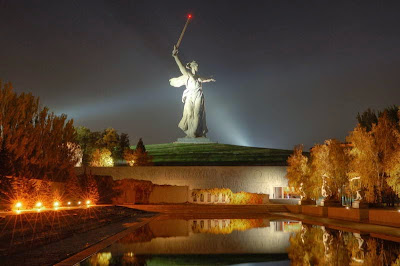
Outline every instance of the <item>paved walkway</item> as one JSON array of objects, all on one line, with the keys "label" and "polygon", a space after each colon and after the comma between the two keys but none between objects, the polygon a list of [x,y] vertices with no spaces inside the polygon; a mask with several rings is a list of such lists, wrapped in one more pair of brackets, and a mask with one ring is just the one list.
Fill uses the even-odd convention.
[{"label": "paved walkway", "polygon": [[302,214],[288,213],[274,213],[274,214],[287,218],[296,220],[300,220],[305,223],[319,225],[338,230],[353,232],[364,234],[369,234],[373,237],[381,238],[382,239],[400,242],[400,230],[399,228],[381,225],[369,224],[364,223],[341,220],[329,218],[311,216]]}]

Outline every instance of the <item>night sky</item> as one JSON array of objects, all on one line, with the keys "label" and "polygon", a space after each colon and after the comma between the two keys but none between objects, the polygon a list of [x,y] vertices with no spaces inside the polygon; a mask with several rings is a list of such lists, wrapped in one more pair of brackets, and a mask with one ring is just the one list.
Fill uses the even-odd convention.
[{"label": "night sky", "polygon": [[170,53],[186,21],[186,16],[190,11],[194,17],[182,41],[179,55],[182,61],[196,60],[199,64],[199,73],[204,76],[213,76],[218,82],[203,84],[209,132],[208,137],[217,142],[250,146],[291,149],[294,145],[304,143],[307,148],[328,138],[343,140],[356,124],[356,114],[370,107],[378,110],[400,102],[400,1],[157,1],[54,1],[0,1],[0,78],[4,81],[11,81],[18,92],[30,92],[41,98],[41,102],[57,113],[65,113],[79,125],[87,126],[92,130],[102,130],[109,127],[128,133],[133,144],[142,136],[145,144],[172,142],[185,135],[177,126],[181,118],[183,106],[181,99],[184,88],[170,87],[168,79],[181,75]]}]

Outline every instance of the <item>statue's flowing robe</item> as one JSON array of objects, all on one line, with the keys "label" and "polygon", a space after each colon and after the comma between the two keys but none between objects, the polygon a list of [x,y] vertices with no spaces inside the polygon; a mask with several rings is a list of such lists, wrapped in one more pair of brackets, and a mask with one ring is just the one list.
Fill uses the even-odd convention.
[{"label": "statue's flowing robe", "polygon": [[180,128],[186,133],[187,137],[206,137],[206,134],[208,131],[206,124],[206,117],[205,110],[204,97],[202,89],[202,84],[200,80],[195,78],[191,75],[182,75],[181,77],[175,78],[170,79],[171,86],[178,87],[185,85],[186,87],[182,95],[182,101],[184,104],[183,116],[178,126]]}]

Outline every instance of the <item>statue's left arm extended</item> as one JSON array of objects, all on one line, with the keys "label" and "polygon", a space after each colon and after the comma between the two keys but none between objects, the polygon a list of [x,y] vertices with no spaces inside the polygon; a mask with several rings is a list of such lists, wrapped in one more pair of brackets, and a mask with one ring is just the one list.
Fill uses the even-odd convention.
[{"label": "statue's left arm extended", "polygon": [[212,78],[205,78],[201,77],[200,80],[202,83],[212,82],[216,82],[216,80]]}]

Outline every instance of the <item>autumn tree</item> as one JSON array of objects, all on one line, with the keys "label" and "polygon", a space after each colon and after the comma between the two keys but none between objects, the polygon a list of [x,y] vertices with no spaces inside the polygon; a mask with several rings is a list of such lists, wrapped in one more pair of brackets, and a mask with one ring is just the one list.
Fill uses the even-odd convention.
[{"label": "autumn tree", "polygon": [[75,143],[75,133],[72,120],[68,120],[65,114],[58,116],[50,112],[47,107],[41,107],[38,98],[29,93],[27,94],[23,93],[19,94],[15,93],[10,83],[4,84],[0,83],[0,163],[8,165],[5,167],[0,167],[2,172],[1,175],[8,176],[31,178],[38,178],[47,177],[53,180],[64,180],[71,173],[75,164],[74,155],[74,151],[68,143]]},{"label": "autumn tree", "polygon": [[40,180],[40,182],[37,186],[36,191],[36,200],[40,202],[45,205],[51,203],[52,197],[52,190],[50,182],[47,178],[43,178],[45,179]]},{"label": "autumn tree", "polygon": [[79,145],[82,151],[82,165],[87,166],[89,165],[91,161],[91,157],[93,152],[96,148],[96,144],[95,144],[97,140],[96,136],[87,128],[82,126],[75,128],[77,137],[76,138],[77,142]]},{"label": "autumn tree", "polygon": [[97,183],[92,174],[89,174],[85,175],[84,185],[86,198],[87,199],[89,199],[93,204],[97,203],[99,199],[99,195]]},{"label": "autumn tree", "polygon": [[115,152],[115,158],[119,160],[125,159],[124,158],[124,152],[125,150],[130,148],[130,143],[128,134],[124,133],[121,133],[119,136],[119,144],[116,148]]},{"label": "autumn tree", "polygon": [[90,165],[90,166],[95,167],[112,167],[114,164],[113,158],[111,156],[111,151],[106,148],[101,148],[103,149],[96,149],[93,151],[92,158]]},{"label": "autumn tree", "polygon": [[115,158],[115,154],[114,153],[119,143],[119,136],[117,132],[114,128],[108,128],[104,130],[101,137],[98,141],[98,143],[97,141],[98,147],[106,148],[107,149],[111,152],[113,156],[111,157]]},{"label": "autumn tree", "polygon": [[314,180],[314,183],[323,188],[323,193],[326,193],[326,200],[332,200],[339,201],[340,199],[339,191],[348,183],[348,178],[347,174],[348,170],[348,155],[346,152],[346,146],[337,140],[333,139],[324,141],[326,142],[322,145],[317,145],[313,147],[311,151],[312,165],[312,176]]},{"label": "autumn tree", "polygon": [[136,146],[136,149],[132,150],[130,149],[126,149],[124,153],[124,158],[130,166],[135,166],[133,165],[140,166],[145,166],[152,165],[152,156],[148,155],[148,153],[143,143],[142,138],[140,138]]},{"label": "autumn tree", "polygon": [[118,134],[116,130],[112,128],[108,128],[101,133],[99,132],[91,132],[90,129],[81,126],[81,127],[76,128],[77,136],[77,141],[81,148],[83,156],[82,160],[84,165],[86,166],[90,165],[93,160],[92,157],[97,148],[99,150],[105,149],[109,150],[114,163],[116,163],[123,159],[123,154],[125,149],[129,147],[129,136],[124,133]]},{"label": "autumn tree", "polygon": [[71,176],[67,181],[65,184],[65,193],[67,200],[78,201],[78,200],[82,200],[83,196],[83,192],[82,185],[77,175],[71,175]]},{"label": "autumn tree", "polygon": [[360,176],[361,185],[365,190],[365,198],[370,203],[382,203],[384,194],[387,195],[392,193],[387,185],[387,180],[392,169],[393,171],[393,158],[399,148],[397,136],[398,132],[396,123],[389,117],[388,112],[384,112],[378,119],[377,124],[373,124],[370,132],[359,124],[350,134],[346,140],[352,144],[352,148],[349,153],[351,158],[349,176],[351,177]]},{"label": "autumn tree", "polygon": [[124,153],[123,157],[124,155],[124,160],[126,161],[129,166],[134,166],[135,164],[135,158],[136,158],[135,154],[135,150],[133,149],[128,148],[126,149],[125,149]]},{"label": "autumn tree", "polygon": [[[400,133],[399,131],[395,131],[394,133],[396,137],[397,142],[395,145],[396,148],[391,157],[387,162],[385,166],[389,176],[386,181],[387,181],[387,183],[400,198]],[[400,118],[400,110],[398,110],[398,118]],[[400,126],[400,122],[398,122],[397,125]]]},{"label": "autumn tree", "polygon": [[302,196],[306,199],[315,198],[316,194],[316,186],[312,182],[310,178],[311,171],[310,166],[309,160],[307,156],[303,155],[303,145],[295,146],[293,154],[289,156],[288,161],[287,173],[286,177],[288,178],[289,182],[289,186],[294,187],[299,190]]}]

